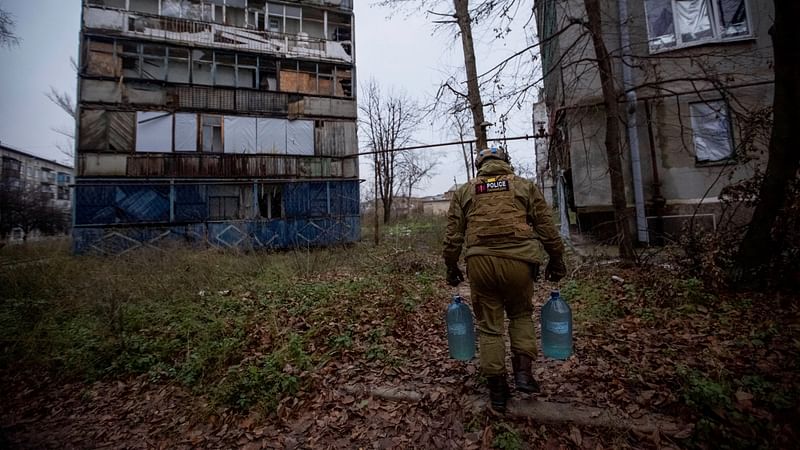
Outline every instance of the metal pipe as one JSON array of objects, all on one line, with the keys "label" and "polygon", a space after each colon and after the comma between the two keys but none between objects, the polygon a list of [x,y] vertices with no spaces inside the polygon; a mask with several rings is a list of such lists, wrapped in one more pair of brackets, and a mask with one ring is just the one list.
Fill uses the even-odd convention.
[{"label": "metal pipe", "polygon": [[622,55],[622,64],[623,86],[626,92],[626,99],[627,129],[630,151],[637,230],[637,235],[639,243],[648,243],[649,239],[645,209],[638,134],[637,113],[636,105],[637,99],[635,90],[631,89],[634,85],[633,81],[632,64],[630,46],[630,32],[628,24],[628,7],[627,0],[618,0],[618,8],[620,27],[620,39]]}]

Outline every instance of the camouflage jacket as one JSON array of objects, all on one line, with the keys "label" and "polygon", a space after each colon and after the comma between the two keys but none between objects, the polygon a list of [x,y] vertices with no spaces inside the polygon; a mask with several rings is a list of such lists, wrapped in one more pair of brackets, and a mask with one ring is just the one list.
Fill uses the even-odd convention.
[{"label": "camouflage jacket", "polygon": [[[477,179],[458,188],[451,201],[447,215],[448,220],[444,245],[443,256],[446,264],[453,265],[458,262],[465,239],[467,244],[465,257],[476,255],[487,255],[503,257],[534,263],[543,263],[545,251],[551,258],[561,258],[564,252],[563,244],[552,219],[552,211],[538,188],[534,183],[514,175],[510,164],[497,160],[487,160],[478,171]],[[487,225],[480,222],[496,224],[511,223],[504,228],[517,230],[505,234],[505,239],[502,232],[490,239],[476,238],[475,228]],[[476,208],[476,196],[494,192],[505,194],[497,197],[497,203],[502,198],[512,203],[505,208],[495,208],[484,206]],[[495,209],[507,216],[484,221],[483,216],[491,214]],[[529,230],[521,233],[519,222],[524,220]]]}]

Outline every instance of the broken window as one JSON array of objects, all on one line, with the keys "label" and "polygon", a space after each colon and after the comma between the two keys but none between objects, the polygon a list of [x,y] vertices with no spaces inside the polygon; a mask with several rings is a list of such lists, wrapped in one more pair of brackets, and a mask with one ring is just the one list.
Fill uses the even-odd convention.
[{"label": "broken window", "polygon": [[288,34],[299,34],[302,30],[301,26],[302,18],[302,9],[299,7],[269,3],[268,6],[268,27],[269,31]]},{"label": "broken window", "polygon": [[351,23],[350,16],[344,14],[328,13],[328,25],[329,39],[336,41],[351,41]]},{"label": "broken window", "polygon": [[214,115],[202,115],[202,151],[210,153],[223,153],[223,145],[222,116]]},{"label": "broken window", "polygon": [[226,0],[225,15],[225,24],[228,25],[238,27],[246,27],[246,14],[245,10],[246,4],[246,0]]},{"label": "broken window", "polygon": [[722,40],[750,35],[747,5],[746,0],[645,0],[650,50],[657,51],[672,48]]},{"label": "broken window", "polygon": [[189,51],[185,49],[173,48],[168,48],[168,66],[167,81],[175,83],[190,83],[190,68]]},{"label": "broken window", "polygon": [[302,29],[310,38],[321,39],[325,39],[326,37],[324,25],[325,25],[325,17],[326,11],[313,8],[304,8],[302,12]]},{"label": "broken window", "polygon": [[266,13],[266,0],[248,0],[247,19],[247,26],[252,29],[263,30],[265,29]]},{"label": "broken window", "polygon": [[262,184],[259,197],[259,210],[261,217],[269,219],[278,219],[283,217],[282,198],[282,185],[276,184]]},{"label": "broken window", "polygon": [[352,83],[352,70],[350,69],[336,67],[336,91],[334,95],[337,96],[352,97],[353,88]]},{"label": "broken window", "polygon": [[218,52],[215,55],[215,85],[220,86],[224,86],[235,87],[236,85],[235,55]]},{"label": "broken window", "polygon": [[256,88],[257,84],[258,58],[254,56],[246,55],[237,55],[237,87],[242,88]]},{"label": "broken window", "polygon": [[159,14],[159,0],[129,0],[129,9],[132,11],[156,15]]},{"label": "broken window", "polygon": [[690,109],[693,137],[697,162],[701,163],[721,161],[731,158],[733,154],[733,150],[730,117],[727,105],[724,101],[718,101],[691,103]]},{"label": "broken window", "polygon": [[200,85],[212,85],[213,83],[212,73],[213,63],[213,52],[209,50],[192,50],[192,83]]},{"label": "broken window", "polygon": [[172,135],[173,129],[173,121],[172,114],[167,112],[138,112],[137,117],[136,140],[136,152],[171,152],[173,139]]},{"label": "broken window", "polygon": [[224,0],[208,0],[211,4],[212,12],[212,21],[216,23],[223,24],[224,22]]},{"label": "broken window", "polygon": [[197,132],[198,128],[197,119],[197,115],[192,113],[177,113],[175,116],[175,132],[174,151],[197,151]]},{"label": "broken window", "polygon": [[126,78],[141,78],[141,57],[138,44],[128,43],[126,42],[121,44],[122,50],[122,64],[123,76]]},{"label": "broken window", "polygon": [[124,9],[126,8],[126,0],[89,0],[89,5],[109,7],[113,8]]},{"label": "broken window", "polygon": [[322,95],[326,95],[330,96],[334,95],[333,89],[334,87],[333,81],[334,77],[334,66],[326,64],[318,64],[317,81],[318,87],[317,92]]},{"label": "broken window", "polygon": [[166,80],[167,69],[166,62],[166,47],[155,45],[143,45],[142,48],[143,59],[142,68],[142,78],[162,81]]},{"label": "broken window", "polygon": [[263,57],[259,59],[259,88],[263,90],[278,90],[278,79],[277,64],[274,60],[270,60]]},{"label": "broken window", "polygon": [[209,196],[208,199],[209,215],[209,219],[213,220],[234,219],[240,219],[239,196]]}]

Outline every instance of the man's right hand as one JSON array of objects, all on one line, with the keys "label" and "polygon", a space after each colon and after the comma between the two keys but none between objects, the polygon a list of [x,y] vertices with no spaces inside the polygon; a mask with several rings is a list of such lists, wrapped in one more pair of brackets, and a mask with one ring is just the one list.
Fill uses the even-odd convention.
[{"label": "man's right hand", "polygon": [[446,281],[450,286],[457,287],[464,279],[463,273],[461,271],[457,266],[448,266],[447,269]]},{"label": "man's right hand", "polygon": [[560,280],[566,276],[566,267],[562,257],[555,258],[551,257],[545,269],[545,279],[548,281],[556,282]]}]

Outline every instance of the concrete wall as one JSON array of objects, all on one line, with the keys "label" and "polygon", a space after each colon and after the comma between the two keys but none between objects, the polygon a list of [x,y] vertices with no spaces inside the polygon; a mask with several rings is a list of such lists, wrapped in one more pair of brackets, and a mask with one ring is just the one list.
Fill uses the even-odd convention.
[{"label": "concrete wall", "polygon": [[[645,199],[649,202],[653,194],[653,165],[651,150],[656,155],[655,164],[661,183],[661,193],[670,205],[683,208],[688,204],[695,205],[705,198],[704,203],[713,203],[724,186],[751,175],[759,160],[744,162],[743,133],[748,116],[772,105],[771,41],[768,32],[772,22],[771,2],[748,0],[752,36],[735,41],[710,43],[652,54],[649,47],[643,0],[628,0],[633,82],[639,100],[636,107]],[[578,62],[595,56],[587,36],[580,37],[581,27],[574,27],[558,37],[553,55],[563,67],[554,69],[545,82],[546,101],[551,114],[562,111],[561,125],[565,131],[574,188],[575,201],[579,211],[587,212],[610,209],[611,199],[604,144],[605,132],[605,114],[600,95],[599,75],[593,63]],[[735,158],[718,163],[697,162],[689,105],[694,102],[717,100],[727,98],[730,109]],[[605,0],[603,4],[604,39],[612,55],[620,55],[618,0]],[[556,10],[559,29],[565,27],[571,17],[585,17],[581,0],[569,0],[564,2],[551,2],[550,6]],[[629,204],[633,204],[631,170],[626,128],[622,124],[623,164]],[[620,94],[622,68],[620,58],[615,58],[614,68]],[[645,106],[650,107],[650,122],[654,144],[652,149]],[[765,149],[766,141],[754,142],[755,149]]]}]

